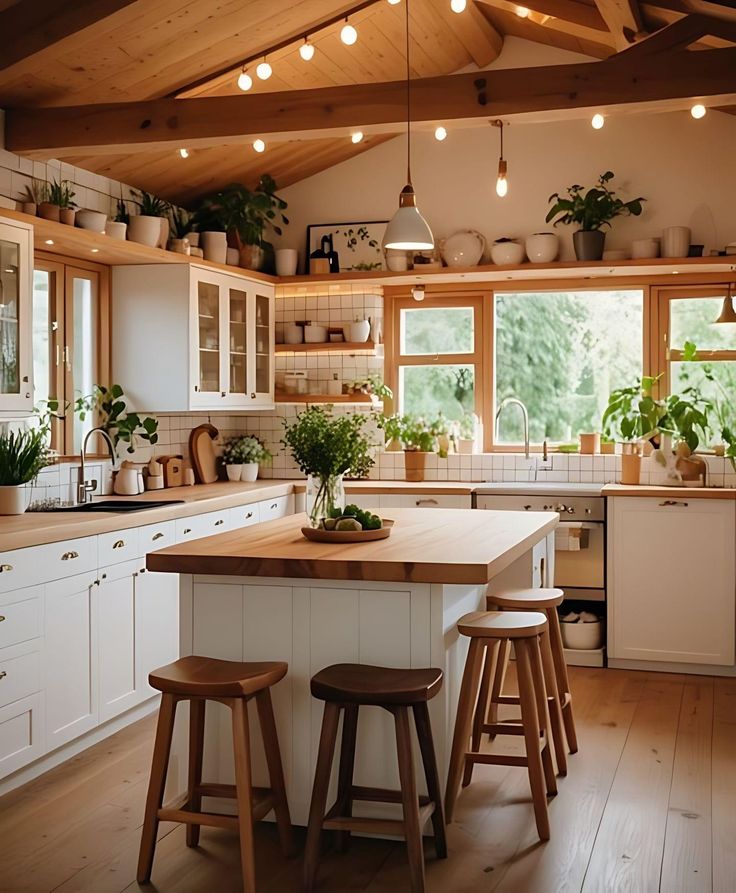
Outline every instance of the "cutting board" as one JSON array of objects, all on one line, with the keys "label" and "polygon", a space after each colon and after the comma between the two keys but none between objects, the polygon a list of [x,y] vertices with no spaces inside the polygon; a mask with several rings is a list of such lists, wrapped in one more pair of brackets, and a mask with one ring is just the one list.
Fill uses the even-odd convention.
[{"label": "cutting board", "polygon": [[218,430],[210,424],[203,424],[193,429],[190,434],[189,441],[189,453],[196,479],[198,483],[214,483],[218,480],[217,461],[213,442],[218,435]]}]

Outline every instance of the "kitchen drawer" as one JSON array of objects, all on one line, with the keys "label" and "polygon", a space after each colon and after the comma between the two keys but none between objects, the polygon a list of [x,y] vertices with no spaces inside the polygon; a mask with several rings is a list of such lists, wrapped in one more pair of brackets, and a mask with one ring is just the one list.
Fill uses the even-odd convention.
[{"label": "kitchen drawer", "polygon": [[174,521],[167,521],[162,523],[147,525],[138,529],[139,537],[139,547],[141,556],[148,554],[150,552],[165,548],[176,543],[176,526]]},{"label": "kitchen drawer", "polygon": [[177,543],[188,541],[213,535],[224,532],[230,529],[229,510],[225,510],[218,512],[211,512],[176,520],[176,539]]},{"label": "kitchen drawer", "polygon": [[260,522],[260,512],[259,503],[253,503],[241,506],[229,510],[230,528],[236,529],[251,526]]},{"label": "kitchen drawer", "polygon": [[87,572],[97,567],[97,536],[88,537],[0,553],[0,593]]},{"label": "kitchen drawer", "polygon": [[141,553],[139,545],[139,529],[131,528],[98,535],[98,563],[100,567],[120,563],[140,557]]},{"label": "kitchen drawer", "polygon": [[41,757],[44,752],[43,703],[41,694],[36,694],[0,708],[0,778],[3,778]]},{"label": "kitchen drawer", "polygon": [[381,508],[438,508],[471,509],[471,497],[467,495],[460,495],[424,494],[418,493],[409,495],[405,494],[382,494],[380,498]]},{"label": "kitchen drawer", "polygon": [[284,517],[292,513],[291,501],[293,497],[287,496],[283,496],[259,502],[260,518],[261,522],[271,521],[280,518]]},{"label": "kitchen drawer", "polygon": [[347,491],[345,498],[346,504],[356,505],[360,508],[365,510],[369,509],[373,511],[379,508],[381,498],[379,494],[367,494],[359,491],[353,492]]},{"label": "kitchen drawer", "polygon": [[0,651],[0,707],[29,696],[39,691],[41,687],[41,658],[39,649],[29,650],[28,646],[12,646]]},{"label": "kitchen drawer", "polygon": [[42,587],[38,586],[14,591],[0,596],[0,649],[38,638],[42,631]]}]

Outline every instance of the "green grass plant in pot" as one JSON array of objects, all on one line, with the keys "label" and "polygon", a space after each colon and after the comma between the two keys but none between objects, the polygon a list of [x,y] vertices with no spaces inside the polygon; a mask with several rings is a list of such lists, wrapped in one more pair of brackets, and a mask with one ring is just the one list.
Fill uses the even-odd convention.
[{"label": "green grass plant in pot", "polygon": [[605,233],[602,228],[610,225],[612,220],[619,216],[639,216],[642,212],[642,204],[645,200],[641,196],[624,203],[608,185],[615,175],[612,171],[606,171],[599,177],[596,185],[588,189],[580,185],[575,184],[567,188],[567,198],[562,197],[557,193],[552,194],[548,201],[553,204],[546,216],[546,223],[554,221],[554,225],[563,224],[574,224],[580,228],[573,234],[573,242],[577,261],[594,261],[602,259],[605,243]]},{"label": "green grass plant in pot", "polygon": [[397,417],[398,425],[399,439],[404,449],[405,475],[407,481],[423,481],[425,476],[426,458],[428,454],[437,451],[437,435],[432,422],[421,417],[407,414]]},{"label": "green grass plant in pot", "polygon": [[3,431],[0,435],[0,515],[15,515],[24,513],[28,505],[31,492],[25,485],[33,480],[47,463],[47,428],[32,428],[13,432]]},{"label": "green grass plant in pot", "polygon": [[603,434],[608,440],[614,440],[622,444],[622,453],[621,460],[622,468],[620,482],[627,485],[638,485],[640,480],[642,443],[660,434],[660,424],[667,411],[665,404],[653,396],[653,389],[658,379],[644,375],[635,386],[614,390],[610,395],[608,405],[603,414],[601,426]]},{"label": "green grass plant in pot", "polygon": [[228,480],[235,481],[253,482],[257,480],[259,469],[259,464],[270,459],[271,455],[260,439],[252,435],[244,435],[230,438],[225,445],[222,456],[226,469]]},{"label": "green grass plant in pot", "polygon": [[285,432],[281,442],[288,448],[300,470],[307,476],[307,501],[306,508],[311,526],[318,528],[322,519],[332,517],[335,509],[343,509],[346,505],[343,479],[346,474],[354,478],[364,478],[375,462],[371,454],[373,445],[365,429],[373,415],[359,413],[333,415],[332,407],[314,406],[299,414],[293,422],[284,419]]}]

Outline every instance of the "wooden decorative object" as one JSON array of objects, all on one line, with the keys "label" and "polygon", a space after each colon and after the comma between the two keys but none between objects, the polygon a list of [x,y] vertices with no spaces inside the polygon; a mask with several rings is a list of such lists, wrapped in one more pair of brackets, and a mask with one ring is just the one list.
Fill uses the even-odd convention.
[{"label": "wooden decorative object", "polygon": [[214,441],[219,433],[217,429],[209,423],[205,423],[194,428],[190,434],[189,441],[189,453],[197,483],[214,483],[218,478]]}]

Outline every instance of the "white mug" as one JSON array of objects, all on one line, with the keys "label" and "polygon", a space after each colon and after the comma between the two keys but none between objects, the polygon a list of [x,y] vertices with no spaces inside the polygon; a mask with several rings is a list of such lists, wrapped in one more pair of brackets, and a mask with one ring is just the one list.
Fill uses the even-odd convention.
[{"label": "white mug", "polygon": [[296,274],[298,262],[298,250],[289,248],[277,249],[275,253],[275,260],[276,272],[278,276],[291,276]]}]

